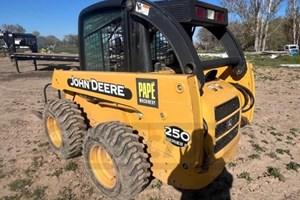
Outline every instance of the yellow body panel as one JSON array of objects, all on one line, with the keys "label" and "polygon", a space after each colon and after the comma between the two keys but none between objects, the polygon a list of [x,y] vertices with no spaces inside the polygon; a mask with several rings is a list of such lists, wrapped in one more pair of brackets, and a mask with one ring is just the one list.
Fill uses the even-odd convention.
[{"label": "yellow body panel", "polygon": [[[164,182],[181,188],[192,189],[196,189],[201,188],[207,185],[217,176],[221,173],[224,168],[225,163],[229,162],[236,154],[239,137],[239,133],[221,150],[216,154],[213,153],[213,148],[217,141],[215,138],[215,132],[216,124],[223,121],[217,122],[214,119],[214,108],[219,105],[236,97],[239,96],[239,92],[230,84],[222,80],[207,83],[203,87],[203,94],[200,96],[200,88],[196,76],[192,75],[181,75],[158,73],[128,73],[104,72],[59,71],[54,71],[52,82],[53,87],[66,93],[66,98],[71,99],[79,104],[88,117],[91,127],[99,123],[110,121],[121,121],[133,127],[144,140],[144,142],[147,146],[147,151],[150,155],[150,162],[154,165],[150,168],[154,176]],[[186,143],[177,143],[178,147],[169,141],[167,137],[168,131],[173,127],[177,127],[190,136],[185,135]],[[205,133],[203,121],[204,117],[208,126],[208,136],[204,138]],[[210,84],[217,84],[223,87],[215,91],[211,89]],[[177,134],[176,130],[170,134]],[[234,112],[240,112],[240,108],[238,110]]]},{"label": "yellow body panel", "polygon": [[[218,71],[217,76],[219,78],[226,81],[226,82],[237,83],[249,89],[255,97],[255,83],[254,76],[253,67],[252,63],[247,63],[247,73],[241,78],[239,79],[233,77],[235,76],[232,76],[232,69],[233,68],[225,66],[220,68],[215,69]],[[248,123],[253,121],[254,109],[254,105],[253,108],[248,111],[244,113],[242,113],[242,115]],[[243,104],[244,102],[244,100],[241,93],[240,95],[242,103]],[[208,70],[204,72],[206,73],[211,70]],[[248,105],[249,107],[249,103],[250,103],[249,101]]]}]

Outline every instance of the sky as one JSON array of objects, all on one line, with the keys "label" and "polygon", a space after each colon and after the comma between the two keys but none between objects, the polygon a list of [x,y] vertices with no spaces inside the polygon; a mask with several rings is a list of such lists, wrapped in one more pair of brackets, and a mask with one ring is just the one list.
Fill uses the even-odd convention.
[{"label": "sky", "polygon": [[[3,0],[2,4],[0,8],[0,26],[4,24],[18,24],[24,27],[28,33],[32,33],[34,31],[40,32],[42,36],[54,35],[60,39],[63,39],[64,36],[68,34],[77,34],[78,18],[80,11],[86,7],[92,4],[99,2],[99,0],[33,0]],[[206,2],[213,4],[220,5],[218,0],[203,0]]]},{"label": "sky", "polygon": [[86,7],[100,1],[98,0],[33,0],[2,0],[2,4],[0,8],[0,26],[4,24],[18,24],[25,28],[27,32],[39,31],[43,36],[52,34],[61,39],[68,34],[77,34],[77,30],[78,18],[80,11]]}]

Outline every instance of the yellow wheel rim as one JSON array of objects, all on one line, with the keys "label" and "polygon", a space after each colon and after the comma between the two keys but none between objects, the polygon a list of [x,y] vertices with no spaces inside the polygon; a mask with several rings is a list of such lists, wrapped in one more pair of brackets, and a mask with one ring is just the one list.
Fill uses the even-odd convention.
[{"label": "yellow wheel rim", "polygon": [[51,141],[56,148],[60,148],[62,144],[62,139],[61,132],[59,128],[55,119],[51,116],[49,116],[47,120],[47,127],[48,131]]},{"label": "yellow wheel rim", "polygon": [[108,153],[103,147],[96,145],[94,145],[91,149],[89,153],[89,160],[92,171],[95,176],[99,182],[100,183],[107,188],[113,188],[116,184],[116,173],[115,169],[114,164],[111,157]]}]

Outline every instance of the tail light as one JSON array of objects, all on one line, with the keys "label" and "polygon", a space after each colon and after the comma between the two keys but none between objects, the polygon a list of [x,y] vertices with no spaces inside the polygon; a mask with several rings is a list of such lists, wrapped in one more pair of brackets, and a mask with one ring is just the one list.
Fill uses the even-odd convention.
[{"label": "tail light", "polygon": [[216,12],[216,18],[218,22],[223,22],[224,20],[224,16],[225,16],[223,12]]},{"label": "tail light", "polygon": [[198,18],[205,19],[206,17],[206,9],[202,7],[198,7],[197,5],[196,10],[196,15]]}]

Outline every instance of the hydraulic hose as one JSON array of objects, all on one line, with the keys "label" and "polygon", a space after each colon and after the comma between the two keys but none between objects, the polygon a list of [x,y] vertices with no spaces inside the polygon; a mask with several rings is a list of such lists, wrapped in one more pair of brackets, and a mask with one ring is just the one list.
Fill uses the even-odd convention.
[{"label": "hydraulic hose", "polygon": [[[248,111],[253,108],[254,104],[255,104],[255,100],[254,96],[251,91],[247,88],[237,83],[231,83],[236,89],[240,91],[243,96],[245,101],[243,106],[242,107],[242,113],[244,113]],[[250,100],[250,104],[248,108],[246,108],[249,102]]]}]

